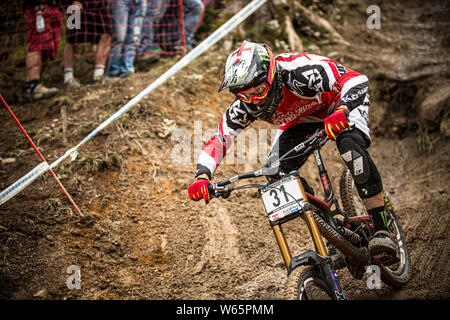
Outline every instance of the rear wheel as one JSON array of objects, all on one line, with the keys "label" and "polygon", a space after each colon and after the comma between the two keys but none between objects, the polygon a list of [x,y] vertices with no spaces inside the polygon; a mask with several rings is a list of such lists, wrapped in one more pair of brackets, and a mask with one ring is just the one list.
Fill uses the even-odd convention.
[{"label": "rear wheel", "polygon": [[354,181],[349,169],[344,169],[341,176],[340,181],[340,194],[342,203],[344,210],[350,217],[361,216],[367,215],[367,211],[361,198],[360,198],[355,186]]},{"label": "rear wheel", "polygon": [[[399,262],[389,266],[384,266],[379,264],[381,275],[383,282],[393,287],[399,287],[405,284],[409,281],[410,271],[410,257],[406,242],[406,238],[393,208],[387,195],[384,193],[384,198],[389,232],[397,244],[400,258]],[[353,178],[349,170],[345,169],[341,176],[340,183],[340,192],[343,209],[350,217],[363,216],[367,215],[367,212],[363,203],[357,192]]]},{"label": "rear wheel", "polygon": [[399,256],[400,260],[398,263],[388,266],[379,265],[383,282],[393,287],[400,287],[404,285],[409,281],[410,273],[410,260],[409,251],[406,242],[406,238],[396,215],[388,197],[385,193],[384,198],[386,210],[387,222],[389,231],[398,245]]},{"label": "rear wheel", "polygon": [[286,284],[285,293],[285,300],[331,300],[332,298],[324,278],[318,266],[299,266],[293,270],[289,276]]}]

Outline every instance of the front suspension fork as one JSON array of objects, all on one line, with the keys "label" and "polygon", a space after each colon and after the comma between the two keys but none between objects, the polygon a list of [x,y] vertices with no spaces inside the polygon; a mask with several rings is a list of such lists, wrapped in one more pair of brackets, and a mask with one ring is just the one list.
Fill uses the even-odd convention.
[{"label": "front suspension fork", "polygon": [[[305,202],[305,209],[306,211],[303,217],[306,222],[312,238],[316,251],[321,257],[315,261],[320,265],[326,279],[328,285],[335,299],[345,299],[340,286],[339,280],[332,265],[331,260],[328,256],[327,250],[315,219],[311,210],[311,206],[308,202],[306,194],[302,183],[297,175],[297,181],[303,198]],[[288,272],[292,271],[298,264],[305,262],[310,265],[310,259],[303,259],[301,255],[293,258],[280,223],[272,226],[275,237]],[[295,266],[291,265],[294,260],[298,262]]]}]

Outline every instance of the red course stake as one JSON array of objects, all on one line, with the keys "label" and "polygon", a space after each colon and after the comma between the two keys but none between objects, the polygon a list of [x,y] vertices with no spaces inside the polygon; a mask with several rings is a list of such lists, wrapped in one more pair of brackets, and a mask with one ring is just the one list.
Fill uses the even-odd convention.
[{"label": "red course stake", "polygon": [[[0,95],[0,98],[2,102],[15,121],[26,138],[32,146],[35,151],[38,155],[42,162],[46,162],[46,161],[29,136],[13,112],[4,99],[2,95]],[[71,197],[60,181],[59,179],[51,168],[49,168],[50,173],[52,174],[57,183],[60,187],[77,213],[81,216],[83,216],[83,215],[80,210]]]}]

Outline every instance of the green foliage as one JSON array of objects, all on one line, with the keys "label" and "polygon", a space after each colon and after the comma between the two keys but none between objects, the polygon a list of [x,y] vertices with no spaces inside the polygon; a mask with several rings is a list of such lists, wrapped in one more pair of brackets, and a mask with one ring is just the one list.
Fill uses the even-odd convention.
[{"label": "green foliage", "polygon": [[277,20],[272,20],[272,21],[261,23],[251,23],[253,24],[247,23],[246,26],[246,38],[251,39],[254,41],[262,42],[272,44],[272,48],[274,39],[282,40],[285,38],[281,30],[282,29],[277,22]]},{"label": "green foliage", "polygon": [[78,128],[79,134],[82,136],[86,136],[90,133],[95,129],[96,125],[91,122],[88,122],[88,123],[80,125]]},{"label": "green foliage", "polygon": [[58,106],[71,106],[73,103],[73,97],[70,95],[65,95],[56,99],[55,102]]},{"label": "green foliage", "polygon": [[220,27],[220,25],[224,23],[225,21],[226,20],[218,19],[220,13],[220,9],[215,9],[211,6],[206,6],[203,20],[196,32],[196,37],[199,39],[204,39],[210,34]]},{"label": "green foliage", "polygon": [[417,154],[420,155],[424,155],[432,153],[434,150],[433,143],[430,138],[429,132],[427,126],[419,128],[419,129],[417,137]]}]

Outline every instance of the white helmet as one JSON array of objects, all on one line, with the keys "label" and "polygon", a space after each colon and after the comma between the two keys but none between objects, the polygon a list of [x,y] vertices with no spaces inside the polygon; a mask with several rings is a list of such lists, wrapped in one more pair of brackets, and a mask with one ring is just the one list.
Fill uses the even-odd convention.
[{"label": "white helmet", "polygon": [[[281,76],[276,70],[276,62],[271,50],[266,44],[262,44],[244,41],[239,48],[229,55],[226,64],[225,73],[219,89],[219,92],[227,88],[239,98],[244,104],[248,112],[255,117],[265,120],[269,120],[273,114],[282,96],[281,86],[282,86]],[[267,88],[264,93],[254,99],[268,98],[266,102],[262,105],[257,106],[252,103],[252,99],[247,100],[244,96],[238,93],[265,82]]]}]

